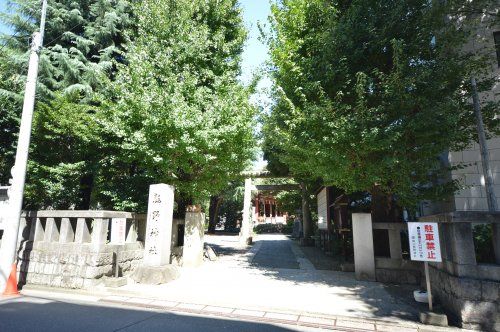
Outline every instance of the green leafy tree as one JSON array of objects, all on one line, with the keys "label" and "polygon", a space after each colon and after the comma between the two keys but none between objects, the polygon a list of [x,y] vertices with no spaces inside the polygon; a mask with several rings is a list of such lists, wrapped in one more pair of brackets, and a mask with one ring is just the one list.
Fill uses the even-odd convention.
[{"label": "green leafy tree", "polygon": [[[106,89],[108,81],[115,76],[116,64],[123,61],[123,49],[125,42],[124,30],[131,27],[132,21],[129,0],[89,1],[49,1],[43,49],[40,58],[36,109],[27,186],[27,205],[33,208],[53,207],[66,208],[89,208],[92,204],[91,197],[95,187],[101,160],[109,154],[98,133],[101,101],[96,98],[96,93]],[[0,144],[0,181],[6,184],[12,167],[28,62],[29,37],[39,26],[41,2],[32,0],[9,1],[8,12],[1,15],[2,22],[12,28],[12,35],[2,36],[3,46],[0,52],[0,111],[2,140]]]},{"label": "green leafy tree", "polygon": [[[136,166],[136,173],[145,178],[142,188],[153,182],[164,182],[174,185],[177,189],[178,212],[182,214],[187,204],[200,203],[212,194],[217,194],[235,177],[242,171],[253,156],[254,107],[249,104],[249,89],[242,86],[238,80],[240,69],[240,56],[246,35],[237,1],[233,0],[188,1],[150,0],[136,4],[135,11],[138,18],[137,37],[128,50],[126,67],[122,65],[116,88],[120,97],[117,107],[110,112],[109,131],[115,132],[121,141],[121,159]],[[133,197],[136,193],[127,193],[127,197]],[[140,196],[146,197],[147,189]]]},{"label": "green leafy tree", "polygon": [[[446,150],[463,148],[476,137],[475,124],[469,99],[470,95],[469,78],[473,73],[480,75],[486,61],[481,55],[468,53],[465,47],[476,24],[474,15],[464,16],[464,1],[381,1],[365,0],[332,2],[321,0],[283,0],[274,4],[272,11],[272,35],[269,41],[273,66],[272,74],[276,83],[275,95],[276,103],[265,122],[276,131],[268,137],[269,145],[281,153],[277,158],[294,174],[309,172],[326,183],[343,189],[347,192],[367,191],[375,195],[388,195],[388,206],[396,200],[404,206],[411,206],[420,199],[444,197],[457,188],[457,183],[446,180],[449,169],[437,158]],[[482,108],[491,130],[497,126],[493,116],[495,105],[490,103]],[[471,1],[476,9],[492,1]],[[489,82],[485,81],[482,87],[487,90]]]}]

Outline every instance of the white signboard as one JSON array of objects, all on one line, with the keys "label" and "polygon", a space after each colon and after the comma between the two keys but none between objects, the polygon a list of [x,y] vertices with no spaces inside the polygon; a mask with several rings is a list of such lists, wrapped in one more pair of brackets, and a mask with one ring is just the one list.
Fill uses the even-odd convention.
[{"label": "white signboard", "polygon": [[126,231],[126,218],[114,218],[112,219],[111,232],[111,244],[116,245],[124,245],[125,243]]},{"label": "white signboard", "polygon": [[318,220],[318,228],[322,230],[324,230],[328,229],[328,213],[327,190],[328,189],[324,188],[318,193],[317,198]]},{"label": "white signboard", "polygon": [[438,224],[436,223],[408,222],[409,239],[411,260],[433,262],[442,262],[441,255],[440,244],[438,228]]}]

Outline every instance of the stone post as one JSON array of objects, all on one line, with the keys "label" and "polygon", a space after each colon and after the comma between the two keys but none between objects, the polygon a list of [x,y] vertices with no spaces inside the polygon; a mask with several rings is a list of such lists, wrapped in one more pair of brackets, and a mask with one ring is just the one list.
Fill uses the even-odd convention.
[{"label": "stone post", "polygon": [[109,219],[101,218],[95,218],[92,222],[91,246],[94,251],[100,251],[102,246],[106,245]]},{"label": "stone post", "polygon": [[46,221],[46,225],[44,237],[44,242],[58,242],[59,238],[59,230],[57,226],[57,222],[56,222],[55,218],[47,218]]},{"label": "stone post", "polygon": [[200,212],[186,212],[185,221],[185,229],[183,251],[183,267],[196,267],[200,266],[203,262],[204,238],[204,225],[205,215]]},{"label": "stone post", "polygon": [[91,242],[91,238],[90,231],[85,218],[77,218],[77,223],[75,237],[75,243],[81,243],[79,244]]},{"label": "stone post", "polygon": [[251,192],[252,182],[251,178],[245,179],[244,203],[241,229],[240,234],[240,243],[245,244],[252,244],[252,221],[250,217],[251,201]]},{"label": "stone post", "polygon": [[461,275],[464,267],[467,269],[466,265],[471,265],[475,266],[476,262],[475,251],[473,239],[472,228],[471,223],[463,222],[453,222],[449,224],[450,233],[450,237],[452,249],[452,261],[457,264],[460,271],[456,271],[458,275]]},{"label": "stone post", "polygon": [[60,243],[66,243],[73,242],[73,241],[75,237],[75,233],[71,223],[70,218],[62,218],[61,221],[61,226],[59,240]]},{"label": "stone post", "polygon": [[145,247],[143,264],[134,271],[133,277],[136,282],[150,284],[159,284],[167,282],[177,278],[179,274],[177,267],[170,265],[171,253],[174,195],[174,187],[166,184],[155,184],[150,186],[146,232],[145,237]]},{"label": "stone post", "polygon": [[126,236],[126,243],[134,243],[137,241],[138,237],[138,223],[136,219],[132,219],[134,220],[130,220],[127,224],[128,230],[128,232]]},{"label": "stone post", "polygon": [[390,255],[391,259],[402,259],[401,235],[400,230],[396,229],[397,230],[389,229],[388,232],[389,237]]},{"label": "stone post", "polygon": [[170,264],[172,229],[173,210],[174,202],[174,187],[166,184],[156,184],[150,186],[147,221],[145,244],[144,263],[149,266],[161,266]]},{"label": "stone post", "polygon": [[353,213],[352,216],[353,241],[354,249],[354,253],[355,275],[358,280],[367,280],[376,281],[375,266],[374,248],[373,241],[373,234],[371,214],[367,213]]},{"label": "stone post", "polygon": [[30,239],[34,242],[38,242],[43,241],[43,240],[45,236],[45,225],[40,218],[36,217],[32,218],[32,224],[30,234]]}]

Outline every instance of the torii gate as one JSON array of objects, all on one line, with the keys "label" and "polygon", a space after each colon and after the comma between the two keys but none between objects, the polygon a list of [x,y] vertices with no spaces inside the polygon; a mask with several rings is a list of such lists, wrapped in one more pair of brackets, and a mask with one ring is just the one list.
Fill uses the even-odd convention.
[{"label": "torii gate", "polygon": [[250,172],[243,172],[242,175],[246,177],[245,182],[244,201],[242,221],[240,236],[240,244],[251,244],[252,242],[253,221],[251,216],[251,209],[252,191],[280,191],[300,190],[300,186],[296,184],[261,185],[252,185],[252,178],[277,178],[280,176],[274,176],[268,171],[254,171]]}]

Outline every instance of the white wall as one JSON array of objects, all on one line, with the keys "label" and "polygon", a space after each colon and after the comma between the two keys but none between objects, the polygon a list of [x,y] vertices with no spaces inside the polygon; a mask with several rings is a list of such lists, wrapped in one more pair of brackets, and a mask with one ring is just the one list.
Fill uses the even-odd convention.
[{"label": "white wall", "polygon": [[[450,152],[448,157],[450,164],[454,166],[458,164],[464,165],[466,167],[452,172],[452,179],[459,179],[464,188],[460,191],[456,193],[454,198],[455,208],[458,211],[484,211],[488,210],[484,179],[480,154],[478,143],[473,143],[467,150]],[[493,31],[500,31],[500,28],[491,29],[483,27],[477,30],[478,35],[484,38],[481,42],[475,42],[467,46],[479,51],[485,51],[492,57],[490,74],[497,79],[497,83],[493,87],[492,91],[488,93],[483,93],[479,96],[482,102],[494,98],[498,101],[499,96],[494,94],[500,93],[500,84],[498,81],[500,74],[499,65],[497,61],[494,46]],[[490,167],[492,168],[495,194],[500,207],[500,137],[495,137],[487,141],[490,160]]]}]

